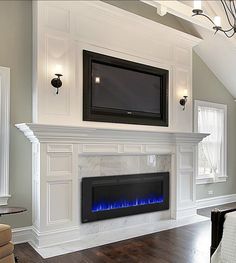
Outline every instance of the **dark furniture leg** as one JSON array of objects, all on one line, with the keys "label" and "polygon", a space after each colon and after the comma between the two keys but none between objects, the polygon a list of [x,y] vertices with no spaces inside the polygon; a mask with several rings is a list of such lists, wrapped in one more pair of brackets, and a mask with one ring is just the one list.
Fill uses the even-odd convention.
[{"label": "dark furniture leg", "polygon": [[215,209],[211,212],[212,230],[211,245],[211,250],[210,252],[211,256],[212,256],[219,245],[221,241],[223,233],[223,228],[225,219],[225,215],[228,213],[234,212],[236,211],[236,207],[235,209],[227,209],[223,210]]}]

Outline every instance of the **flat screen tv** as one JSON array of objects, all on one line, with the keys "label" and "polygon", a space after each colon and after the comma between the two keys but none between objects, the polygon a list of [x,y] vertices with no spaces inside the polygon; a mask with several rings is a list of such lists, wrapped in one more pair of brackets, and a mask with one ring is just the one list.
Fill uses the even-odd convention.
[{"label": "flat screen tv", "polygon": [[143,125],[168,126],[168,70],[153,67],[104,55],[84,50],[83,53],[83,120],[88,121],[136,124]]}]

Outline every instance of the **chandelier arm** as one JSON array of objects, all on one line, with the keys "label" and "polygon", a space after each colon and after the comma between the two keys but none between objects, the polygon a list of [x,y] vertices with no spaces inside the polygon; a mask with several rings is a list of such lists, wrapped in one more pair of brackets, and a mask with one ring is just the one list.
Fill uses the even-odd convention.
[{"label": "chandelier arm", "polygon": [[235,28],[236,21],[236,17],[235,10],[233,4],[234,4],[234,0],[231,0],[230,3],[231,12],[234,22],[234,26]]},{"label": "chandelier arm", "polygon": [[235,1],[231,0],[229,4],[231,11],[231,13],[234,19],[235,19],[235,12],[234,7],[232,3],[235,3],[233,2]]},{"label": "chandelier arm", "polygon": [[[224,3],[228,11],[227,14],[229,12],[233,17],[233,12],[232,11],[230,3],[228,6],[227,0],[223,0]],[[231,3],[231,0],[230,1]]]},{"label": "chandelier arm", "polygon": [[229,32],[235,29],[233,28],[227,30],[221,29],[220,30],[220,31],[225,32]]},{"label": "chandelier arm", "polygon": [[233,31],[234,33],[234,29],[232,28],[227,30],[221,29],[223,28],[218,28],[217,31],[220,31],[224,33],[230,33],[228,32]]},{"label": "chandelier arm", "polygon": [[[224,10],[226,14],[227,19],[229,23],[232,28],[234,27],[229,17],[227,9],[228,7],[224,0],[221,0],[221,2],[224,8]],[[230,10],[231,16],[232,14]]]},{"label": "chandelier arm", "polygon": [[227,8],[229,12],[233,17],[234,15],[232,11],[231,4],[231,0],[229,1],[229,5],[227,1],[228,0],[223,0],[225,4],[225,5]]},{"label": "chandelier arm", "polygon": [[[221,28],[217,28],[215,34],[219,31],[223,32],[226,36],[230,38],[231,37],[236,33],[234,31],[233,28],[228,30],[224,30]],[[230,30],[231,32],[233,30],[232,34],[230,36],[229,34]]]},{"label": "chandelier arm", "polygon": [[236,14],[236,8],[234,0],[233,3],[234,11]]},{"label": "chandelier arm", "polygon": [[225,32],[223,33],[227,36],[225,37],[232,38],[235,34],[235,32],[234,32],[230,35]]},{"label": "chandelier arm", "polygon": [[233,15],[234,23],[234,29],[235,31],[236,21],[236,16],[235,5],[234,0],[232,0],[230,3]]},{"label": "chandelier arm", "polygon": [[214,25],[215,25],[214,21],[208,16],[202,13],[198,13],[200,14],[193,14],[192,17],[197,16],[202,16],[206,18]]}]

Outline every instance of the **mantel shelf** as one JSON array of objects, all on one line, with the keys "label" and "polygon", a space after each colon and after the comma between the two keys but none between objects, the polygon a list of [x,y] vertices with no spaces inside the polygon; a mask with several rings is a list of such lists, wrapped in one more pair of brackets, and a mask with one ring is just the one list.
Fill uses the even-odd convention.
[{"label": "mantel shelf", "polygon": [[79,126],[71,126],[49,125],[43,124],[23,123],[20,124],[16,124],[16,126],[19,130],[23,132],[26,137],[32,142],[51,142],[55,141],[72,142],[84,141],[99,142],[130,142],[151,143],[167,143],[171,144],[180,143],[198,143],[209,134],[195,133],[167,132],[141,131],[127,130],[109,129],[91,128]]}]

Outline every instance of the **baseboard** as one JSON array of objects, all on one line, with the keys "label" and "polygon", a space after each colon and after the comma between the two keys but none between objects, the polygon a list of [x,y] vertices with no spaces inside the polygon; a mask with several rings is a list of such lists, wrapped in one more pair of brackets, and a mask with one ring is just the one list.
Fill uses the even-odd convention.
[{"label": "baseboard", "polygon": [[228,204],[226,203],[231,203],[236,202],[236,194],[232,194],[230,195],[220,196],[209,198],[201,199],[196,201],[198,210],[199,209],[214,206]]},{"label": "baseboard", "polygon": [[15,244],[30,242],[32,241],[32,226],[28,226],[30,227],[25,227],[12,229],[12,233],[14,245]]}]

